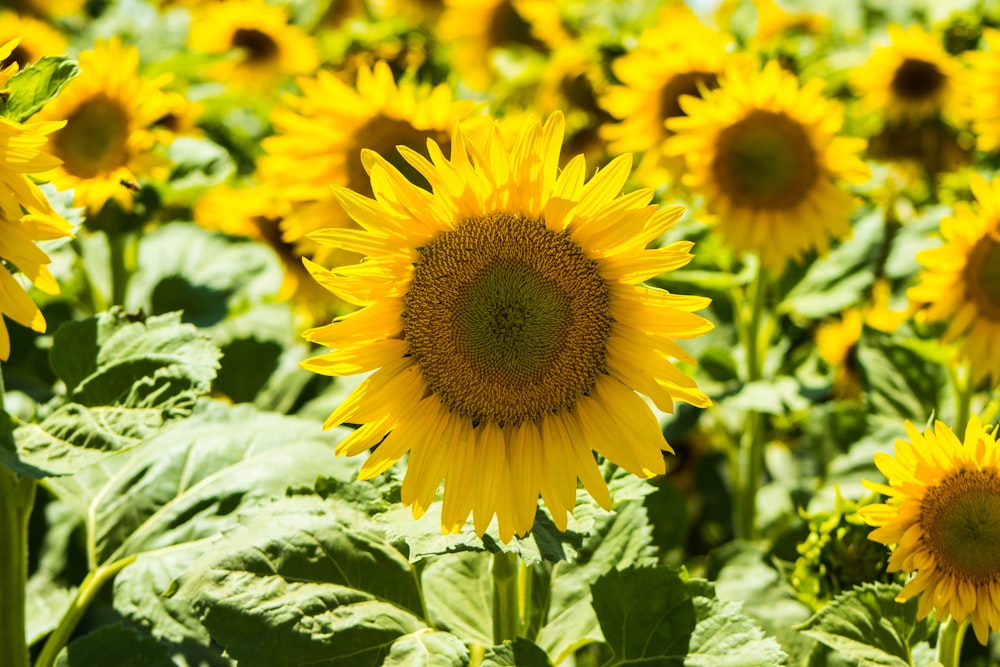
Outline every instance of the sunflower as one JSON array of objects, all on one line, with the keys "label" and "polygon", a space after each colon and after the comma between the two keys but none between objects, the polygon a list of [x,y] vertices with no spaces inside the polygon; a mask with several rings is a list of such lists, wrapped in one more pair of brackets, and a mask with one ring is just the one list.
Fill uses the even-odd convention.
[{"label": "sunflower", "polygon": [[124,45],[116,38],[109,41],[99,40],[93,49],[79,55],[80,74],[37,114],[38,119],[66,119],[66,125],[52,136],[52,150],[63,164],[48,175],[59,189],[74,189],[74,203],[96,213],[111,198],[127,210],[132,208],[132,191],[121,184],[152,174],[161,161],[152,151],[156,144],[155,123],[169,113],[171,106],[170,98],[161,90],[171,77],[144,78],[138,75],[139,55],[136,47]]},{"label": "sunflower", "polygon": [[[771,47],[784,37],[792,35],[822,35],[828,31],[830,22],[828,18],[816,12],[787,9],[773,0],[753,0],[752,5],[756,11],[756,27],[749,41],[750,46],[761,48]],[[715,13],[716,23],[721,26],[731,26],[734,15],[741,6],[740,0],[725,0],[719,4]]]},{"label": "sunflower", "polygon": [[13,0],[13,9],[23,15],[33,15],[50,18],[62,18],[79,12],[84,9],[85,0]]},{"label": "sunflower", "polygon": [[865,145],[862,139],[837,136],[844,115],[840,106],[822,96],[822,80],[813,80],[800,87],[794,75],[782,70],[776,61],[770,61],[761,72],[746,72],[740,68],[728,68],[719,88],[705,93],[704,100],[686,95],[680,103],[688,115],[667,120],[667,128],[677,133],[667,140],[666,153],[685,158],[688,170],[682,181],[695,192],[702,195],[722,234],[736,250],[757,252],[764,264],[780,271],[788,259],[797,260],[808,250],[825,251],[831,237],[848,235],[855,199],[836,182],[858,183],[868,179],[869,171],[859,156]]},{"label": "sunflower", "polygon": [[967,77],[966,109],[965,113],[971,123],[976,135],[976,145],[980,150],[991,151],[1000,148],[1000,31],[988,29],[983,32],[983,38],[989,48],[988,51],[969,52],[965,57],[970,67]]},{"label": "sunflower", "polygon": [[[8,360],[10,353],[9,337],[3,315],[37,332],[45,332],[45,318],[13,274],[18,272],[39,289],[50,294],[58,294],[60,288],[48,268],[49,258],[36,242],[72,235],[70,225],[56,213],[38,187],[28,175],[49,171],[58,164],[58,159],[45,151],[49,136],[62,126],[62,122],[33,122],[22,124],[0,117],[0,360]],[[16,39],[0,45],[0,62],[10,58],[17,45]],[[9,79],[18,69],[16,62],[0,70],[0,88],[4,87]]]},{"label": "sunflower", "polygon": [[666,127],[666,121],[686,114],[678,101],[682,95],[699,95],[702,89],[715,88],[727,62],[730,39],[721,33],[703,25],[685,5],[674,5],[665,10],[661,20],[639,37],[637,48],[614,61],[611,69],[622,85],[610,86],[600,99],[600,105],[620,122],[604,124],[601,131],[612,153],[629,152],[643,152],[636,175],[638,181],[650,187],[675,180],[684,169],[684,159],[665,153],[665,140],[674,133]]},{"label": "sunflower", "polygon": [[257,90],[272,88],[277,81],[286,76],[312,73],[319,65],[319,55],[315,40],[299,27],[289,23],[289,15],[285,8],[268,4],[261,0],[234,0],[229,2],[209,3],[195,10],[188,43],[192,50],[213,54],[236,55],[216,65],[212,72],[218,80],[248,89]]},{"label": "sunflower", "polygon": [[867,487],[888,497],[887,503],[863,507],[858,511],[868,524],[878,527],[868,535],[871,540],[896,547],[890,556],[888,570],[917,572],[895,599],[904,602],[922,593],[918,606],[918,618],[923,619],[934,609],[942,622],[948,614],[960,624],[970,619],[977,638],[984,645],[990,632],[1000,628],[1000,565],[997,558],[1000,547],[1000,452],[997,441],[997,427],[988,432],[975,414],[965,429],[964,441],[960,441],[948,426],[939,421],[921,434],[907,421],[905,425],[910,441],[896,440],[894,457],[886,453],[875,454],[875,463],[888,480],[888,485],[865,482]]},{"label": "sunflower", "polygon": [[47,55],[60,55],[65,52],[67,44],[64,36],[47,24],[39,20],[10,11],[1,11],[0,16],[0,44],[5,44],[16,38],[19,42],[12,52],[0,62],[0,69],[15,62],[22,68]]},{"label": "sunflower", "polygon": [[546,54],[554,47],[564,44],[570,39],[563,25],[557,4],[548,0],[445,0],[445,8],[438,22],[438,36],[441,43],[449,45],[452,51],[450,61],[464,84],[475,90],[486,90],[497,77],[494,57],[498,49],[511,49]]},{"label": "sunflower", "polygon": [[373,192],[361,156],[362,149],[369,149],[387,157],[414,182],[426,184],[421,175],[398,156],[394,147],[404,145],[427,155],[426,142],[431,139],[443,145],[447,144],[450,129],[457,121],[469,118],[478,106],[472,101],[456,101],[447,85],[431,87],[407,82],[397,84],[388,65],[381,61],[372,68],[360,68],[354,88],[329,71],[318,71],[315,77],[297,81],[303,94],[285,99],[287,105],[273,110],[271,119],[277,134],[262,141],[266,153],[259,162],[261,179],[292,206],[282,221],[283,241],[292,244],[297,255],[307,257],[325,266],[359,260],[357,255],[320,245],[308,238],[309,233],[328,226],[354,226],[333,195],[330,186],[340,185],[369,196]]},{"label": "sunflower", "polygon": [[852,71],[850,81],[859,94],[864,108],[884,115],[886,121],[914,123],[940,114],[947,118],[956,118],[963,102],[959,93],[961,66],[958,60],[946,52],[941,42],[921,27],[914,25],[905,30],[900,25],[891,25],[888,29],[890,44],[876,49],[864,65]]},{"label": "sunflower", "polygon": [[641,391],[660,409],[671,412],[675,398],[703,407],[711,402],[667,357],[693,361],[674,340],[702,335],[714,325],[692,312],[708,306],[708,298],[677,295],[643,285],[641,281],[689,263],[691,243],[681,241],[653,251],[644,248],[680,217],[680,209],[651,207],[652,190],[619,195],[631,169],[631,156],[617,157],[587,183],[582,155],[557,172],[565,120],[556,112],[543,124],[527,124],[513,146],[506,146],[497,131],[478,142],[455,126],[449,160],[434,141],[428,142],[432,160],[401,146],[402,157],[433,186],[433,193],[412,184],[391,162],[368,150],[364,155],[375,199],[337,187],[338,198],[363,230],[329,229],[313,235],[319,242],[365,254],[363,263],[330,271],[306,262],[319,283],[364,309],[306,333],[308,339],[335,349],[301,364],[310,371],[337,376],[374,371],[325,422],[327,428],[346,422],[362,425],[338,446],[337,453],[351,456],[375,447],[358,475],[366,479],[382,473],[409,451],[401,499],[419,517],[430,505],[443,478],[442,530],[459,531],[470,514],[480,536],[495,515],[503,542],[532,529],[539,493],[562,530],[574,505],[577,477],[601,506],[610,507],[611,498],[590,449],[644,478],[666,472],[662,452],[671,450]]},{"label": "sunflower", "polygon": [[948,322],[943,340],[950,342],[962,337],[961,354],[971,362],[973,377],[977,383],[989,376],[994,383],[1000,380],[1000,176],[990,183],[976,174],[969,180],[977,205],[956,204],[953,217],[943,218],[940,225],[945,245],[916,253],[916,259],[925,268],[920,274],[920,282],[908,290],[907,295],[928,320]]}]

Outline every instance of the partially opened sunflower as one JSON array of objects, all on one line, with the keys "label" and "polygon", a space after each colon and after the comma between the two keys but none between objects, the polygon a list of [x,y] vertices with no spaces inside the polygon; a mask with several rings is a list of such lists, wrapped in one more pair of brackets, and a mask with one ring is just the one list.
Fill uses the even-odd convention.
[{"label": "partially opened sunflower", "polygon": [[380,474],[409,452],[401,499],[419,517],[429,508],[443,479],[442,530],[459,531],[471,513],[476,531],[481,536],[495,515],[502,541],[532,529],[539,494],[563,530],[576,499],[577,478],[604,508],[612,502],[592,449],[642,478],[665,473],[664,451],[672,451],[640,391],[662,410],[671,412],[675,398],[705,407],[711,402],[669,358],[693,361],[675,341],[701,335],[714,325],[692,312],[708,306],[707,298],[673,294],[641,284],[645,280],[689,263],[691,242],[677,242],[658,249],[647,249],[681,214],[680,209],[651,206],[652,190],[620,194],[631,168],[631,156],[619,156],[587,182],[582,155],[557,170],[565,122],[558,112],[544,123],[528,123],[512,146],[505,145],[495,128],[482,143],[454,128],[449,159],[434,141],[428,141],[430,159],[401,146],[402,157],[431,185],[432,193],[412,183],[384,157],[367,150],[362,155],[375,199],[338,187],[337,198],[362,229],[331,229],[312,234],[315,241],[364,254],[363,262],[330,270],[306,261],[315,278],[332,292],[364,308],[306,333],[308,339],[334,349],[302,363],[310,371],[335,376],[372,372],[327,420],[326,428],[349,422],[361,426],[338,446],[337,453],[351,456],[375,448],[359,472],[362,479]]}]

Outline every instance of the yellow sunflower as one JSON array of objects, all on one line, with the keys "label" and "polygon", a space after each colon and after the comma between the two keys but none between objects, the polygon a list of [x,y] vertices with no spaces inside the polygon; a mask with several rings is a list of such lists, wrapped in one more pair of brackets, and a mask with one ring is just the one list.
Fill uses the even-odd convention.
[{"label": "yellow sunflower", "polygon": [[116,37],[109,41],[100,40],[93,49],[79,55],[80,74],[37,114],[37,119],[66,119],[66,125],[52,136],[52,150],[63,164],[48,175],[59,189],[74,189],[74,203],[94,213],[112,198],[128,211],[132,205],[132,191],[122,182],[135,182],[151,174],[163,161],[151,151],[157,143],[153,125],[171,111],[171,100],[161,89],[170,79],[169,75],[153,78],[140,77],[138,73],[139,55],[135,47],[123,45]]},{"label": "yellow sunflower", "polygon": [[27,15],[33,15],[51,18],[58,18],[68,16],[79,12],[83,9],[85,0],[13,0],[13,7],[19,13]]},{"label": "yellow sunflower", "polygon": [[272,88],[283,77],[313,73],[319,63],[319,54],[314,38],[299,27],[289,23],[287,8],[267,4],[264,0],[234,0],[229,2],[210,3],[196,9],[193,14],[188,44],[193,51],[231,56],[218,64],[211,73],[219,80],[248,89],[259,90]]},{"label": "yellow sunflower", "polygon": [[929,320],[947,322],[944,340],[948,342],[961,338],[961,354],[971,362],[973,377],[977,383],[989,376],[994,383],[1000,381],[1000,176],[990,183],[975,174],[969,181],[977,203],[973,207],[962,202],[955,205],[954,216],[941,219],[941,232],[945,240],[944,245],[918,252],[915,259],[924,267],[918,284],[908,290],[907,295]]},{"label": "yellow sunflower", "polygon": [[971,66],[967,75],[965,112],[976,134],[976,145],[980,150],[991,151],[1000,148],[1000,30],[986,29],[982,36],[990,50],[967,53],[966,60]]},{"label": "yellow sunflower", "polygon": [[14,39],[19,39],[18,44],[9,55],[0,62],[0,69],[15,62],[22,68],[36,61],[43,56],[64,54],[67,44],[64,36],[46,23],[39,20],[10,11],[1,11],[0,16],[0,44],[4,44]]},{"label": "yellow sunflower", "polygon": [[308,238],[308,233],[330,226],[355,226],[333,195],[330,185],[341,185],[366,195],[373,194],[361,155],[362,149],[368,149],[385,156],[417,183],[426,184],[421,175],[398,156],[395,146],[404,145],[427,155],[426,141],[430,139],[447,146],[450,128],[459,120],[468,119],[478,106],[472,101],[456,101],[447,85],[432,87],[406,82],[397,84],[388,65],[381,61],[372,68],[360,68],[354,88],[329,71],[318,71],[315,77],[297,81],[303,94],[286,98],[286,105],[272,111],[272,123],[277,133],[262,142],[266,153],[259,161],[261,179],[292,206],[282,221],[283,241],[292,244],[299,256],[308,257],[325,266],[358,261],[358,255],[320,245]]},{"label": "yellow sunflower", "polygon": [[359,472],[362,479],[381,474],[409,451],[401,499],[419,518],[432,502],[443,478],[442,530],[458,531],[472,513],[475,530],[481,535],[495,515],[503,542],[532,529],[539,494],[550,509],[556,526],[565,530],[579,480],[604,508],[612,501],[591,449],[643,478],[665,473],[663,450],[672,451],[647,403],[636,392],[646,394],[660,410],[671,411],[676,398],[703,407],[711,402],[667,357],[692,361],[674,340],[702,335],[714,325],[692,312],[708,306],[707,298],[672,294],[643,285],[642,281],[690,262],[690,241],[651,250],[644,248],[680,217],[681,209],[651,206],[652,190],[620,194],[631,168],[631,156],[618,157],[587,182],[582,155],[557,170],[565,122],[557,112],[544,125],[528,124],[513,146],[506,146],[497,131],[477,142],[456,127],[452,135],[450,160],[430,141],[430,160],[403,146],[399,152],[433,186],[433,193],[414,185],[387,160],[370,151],[364,153],[375,199],[338,187],[337,196],[362,230],[329,229],[313,235],[317,241],[367,256],[363,263],[330,271],[306,262],[319,282],[336,294],[365,308],[305,334],[334,351],[303,362],[305,369],[334,376],[374,371],[325,422],[328,428],[345,422],[362,425],[338,446],[337,453],[351,456],[376,447]]},{"label": "yellow sunflower", "polygon": [[494,58],[498,49],[524,49],[545,54],[552,48],[570,41],[562,22],[558,5],[550,0],[445,0],[445,8],[438,22],[438,34],[440,41],[452,50],[450,62],[464,84],[475,90],[485,90],[498,78]]},{"label": "yellow sunflower", "polygon": [[674,5],[665,10],[661,20],[639,37],[637,48],[614,61],[611,69],[622,85],[610,86],[600,100],[600,105],[620,122],[605,124],[601,131],[612,153],[631,152],[644,153],[635,174],[638,181],[650,187],[675,180],[685,168],[683,159],[665,152],[665,140],[674,133],[666,127],[666,121],[686,114],[678,101],[682,95],[699,96],[701,88],[715,88],[730,56],[727,52],[731,42],[729,37],[703,25],[685,5]]},{"label": "yellow sunflower", "polygon": [[[45,151],[49,136],[64,124],[60,122],[42,122],[16,123],[0,116],[0,360],[8,360],[10,353],[9,337],[3,315],[37,332],[45,332],[46,320],[13,273],[19,273],[39,289],[50,294],[58,294],[60,288],[48,268],[49,258],[36,242],[72,235],[70,225],[56,213],[29,174],[40,174],[58,165],[59,160]],[[0,88],[4,87],[9,79],[18,69],[16,62],[0,70]],[[0,62],[8,59],[18,45],[15,39],[0,46]]]},{"label": "yellow sunflower", "polygon": [[667,127],[676,134],[667,140],[666,153],[685,158],[688,170],[682,182],[704,197],[705,206],[726,239],[737,250],[757,253],[765,265],[780,271],[788,260],[798,260],[806,251],[826,252],[830,236],[841,237],[850,233],[850,216],[856,206],[855,199],[837,182],[858,183],[869,178],[869,171],[859,156],[866,143],[860,139],[837,136],[843,121],[842,107],[822,95],[822,80],[813,80],[800,87],[796,77],[771,60],[760,72],[746,72],[741,68],[728,68],[718,90],[707,91],[703,99],[685,95],[680,102],[687,115],[667,120]]},{"label": "yellow sunflower", "polygon": [[864,65],[851,72],[851,83],[860,95],[863,107],[884,117],[889,122],[916,122],[940,114],[947,118],[957,117],[962,101],[959,88],[961,65],[957,59],[947,53],[941,41],[919,26],[914,25],[904,30],[900,25],[891,25],[888,29],[890,44],[876,49]]},{"label": "yellow sunflower", "polygon": [[996,558],[1000,548],[1000,452],[997,441],[997,428],[987,432],[978,416],[972,416],[965,431],[964,441],[960,441],[948,426],[939,421],[921,434],[907,421],[905,425],[910,441],[896,440],[895,457],[887,453],[875,454],[875,463],[888,480],[888,485],[865,482],[867,487],[888,497],[886,503],[866,506],[858,511],[868,524],[878,527],[868,535],[871,540],[894,546],[887,570],[916,572],[898,595],[897,601],[904,602],[920,594],[918,617],[922,620],[934,609],[940,622],[950,615],[958,624],[970,619],[977,638],[984,645],[990,632],[1000,628],[1000,564]]}]

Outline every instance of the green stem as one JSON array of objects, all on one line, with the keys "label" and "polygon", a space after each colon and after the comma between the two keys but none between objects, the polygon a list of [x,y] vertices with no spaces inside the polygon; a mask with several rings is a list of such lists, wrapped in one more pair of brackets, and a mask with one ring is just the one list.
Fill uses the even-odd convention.
[{"label": "green stem", "polygon": [[519,566],[519,559],[516,554],[505,552],[498,552],[493,555],[491,572],[493,581],[493,609],[494,643],[498,645],[507,640],[513,640],[521,633]]},{"label": "green stem", "polygon": [[971,413],[971,405],[974,392],[974,383],[971,365],[967,363],[956,370],[951,370],[950,375],[955,395],[956,413],[956,419],[952,430],[962,439]]},{"label": "green stem", "polygon": [[134,249],[134,235],[130,233],[114,232],[108,234],[111,269],[111,284],[112,292],[111,305],[124,305],[128,286],[132,273],[134,262],[131,254]]},{"label": "green stem", "polygon": [[[757,412],[749,411],[746,417],[744,436],[741,441],[739,456],[741,473],[736,502],[736,538],[750,540],[756,538],[756,498],[763,470],[764,428],[764,416]],[[749,316],[745,321],[743,341],[745,346],[747,382],[762,380],[764,351],[761,347],[767,338],[761,336],[761,326],[766,300],[766,273],[763,265],[759,264],[753,287]]]},{"label": "green stem", "polygon": [[[26,591],[28,576],[28,525],[35,499],[37,480],[22,476],[0,464],[0,664],[12,667],[27,667],[29,660],[26,626]],[[4,415],[5,408],[3,375],[0,367],[0,415]],[[1,438],[10,438],[10,433],[0,433]]]},{"label": "green stem", "polygon": [[117,572],[133,562],[137,557],[133,555],[90,571],[82,583],[71,605],[47,640],[36,662],[34,667],[53,667],[59,653],[68,642],[77,625],[105,583],[114,577]]},{"label": "green stem", "polygon": [[960,667],[962,646],[965,633],[968,627],[968,622],[958,623],[951,617],[946,622],[940,625],[938,643],[938,662],[945,667]]}]

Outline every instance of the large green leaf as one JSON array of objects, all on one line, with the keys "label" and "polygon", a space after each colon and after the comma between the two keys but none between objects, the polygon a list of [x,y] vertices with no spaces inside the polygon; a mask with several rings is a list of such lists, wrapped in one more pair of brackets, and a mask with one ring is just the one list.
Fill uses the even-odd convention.
[{"label": "large green leaf", "polygon": [[65,324],[55,333],[51,356],[52,368],[66,386],[66,395],[52,412],[39,423],[21,426],[14,433],[15,450],[0,445],[0,461],[22,474],[39,477],[71,474],[106,457],[131,448],[159,432],[171,421],[189,414],[198,398],[209,390],[218,366],[218,350],[192,327],[181,323],[178,313],[146,318],[117,311]]},{"label": "large green leaf", "polygon": [[901,329],[896,336],[868,329],[863,332],[856,354],[862,373],[862,380],[874,413],[883,416],[894,416],[924,424],[934,415],[947,421],[951,413],[952,403],[949,399],[949,385],[946,367],[935,359],[926,358],[927,352],[901,337],[907,332]]},{"label": "large green leaf", "polygon": [[[424,615],[415,575],[408,561],[388,544],[362,513],[331,501],[312,496],[295,496],[280,500],[257,514],[246,527],[227,536],[186,573],[175,596],[190,602],[213,638],[245,667],[297,665],[378,665],[390,655],[394,641],[427,627],[418,616]],[[398,651],[406,652],[409,639]]]},{"label": "large green leaf", "polygon": [[9,96],[0,113],[15,122],[24,122],[37,112],[51,99],[56,96],[66,83],[79,74],[79,68],[75,61],[65,56],[44,56],[12,77],[6,87]]},{"label": "large green leaf", "polygon": [[501,645],[488,648],[484,657],[482,667],[551,667],[551,663],[542,649],[526,639],[520,637],[513,641],[506,641]]},{"label": "large green leaf", "polygon": [[469,664],[469,652],[465,645],[456,637],[449,633],[423,629],[398,639],[391,645],[389,653],[382,665],[384,667],[463,667]]},{"label": "large green leaf", "polygon": [[135,628],[121,624],[103,626],[73,641],[60,654],[56,662],[56,667],[92,667],[97,664],[103,667],[175,667],[176,663],[171,659],[169,647]]},{"label": "large green leaf", "polygon": [[687,667],[774,667],[785,664],[785,655],[776,639],[765,634],[752,619],[741,613],[739,603],[700,596],[695,596],[693,600],[696,612],[697,622],[688,646],[689,653],[683,664]]},{"label": "large green leaf", "polygon": [[618,504],[613,513],[598,520],[575,561],[557,563],[553,568],[548,616],[537,637],[537,642],[557,665],[581,646],[603,638],[598,620],[591,605],[591,585],[612,569],[652,564],[656,561],[655,549],[652,545],[652,530],[642,501],[637,499]]},{"label": "large green leaf", "polygon": [[466,641],[488,645],[492,644],[493,620],[493,582],[490,571],[491,557],[488,553],[471,551],[443,555],[434,558],[424,568],[421,574],[422,587],[430,618],[434,625],[454,633]]},{"label": "large green leaf", "polygon": [[912,598],[904,604],[894,601],[902,586],[894,584],[870,583],[861,585],[839,596],[797,629],[856,661],[862,667],[909,667],[913,649],[933,635],[937,624],[929,619],[917,620],[918,598]]}]

